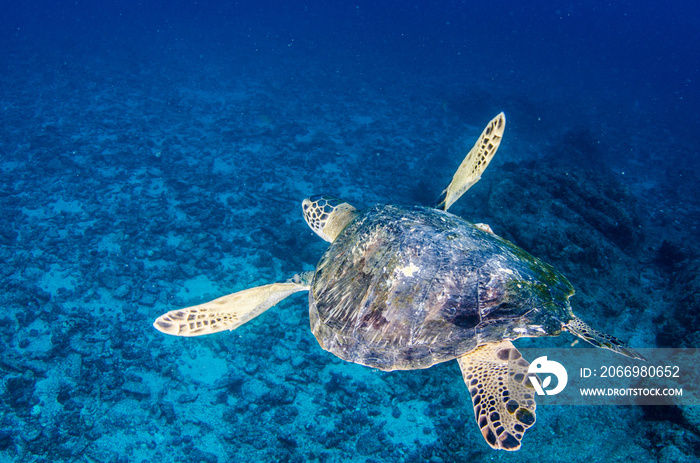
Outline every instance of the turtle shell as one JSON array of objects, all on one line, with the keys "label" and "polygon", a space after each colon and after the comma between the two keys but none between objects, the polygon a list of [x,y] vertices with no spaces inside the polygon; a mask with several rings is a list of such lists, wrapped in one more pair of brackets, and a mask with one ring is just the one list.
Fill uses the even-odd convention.
[{"label": "turtle shell", "polygon": [[318,264],[309,293],[311,329],[322,348],[345,360],[385,370],[426,368],[440,362],[455,359],[482,344],[526,336],[557,335],[573,316],[567,299],[574,293],[570,283],[550,266],[509,242],[452,214],[432,208],[377,205],[364,211],[347,226],[326,251]]}]

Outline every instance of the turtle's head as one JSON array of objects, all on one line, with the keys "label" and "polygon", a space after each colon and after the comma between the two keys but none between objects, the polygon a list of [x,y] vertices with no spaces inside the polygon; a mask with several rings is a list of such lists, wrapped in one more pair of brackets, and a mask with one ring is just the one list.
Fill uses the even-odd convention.
[{"label": "turtle's head", "polygon": [[344,201],[327,195],[315,195],[303,200],[302,207],[305,220],[311,229],[318,235],[326,241],[333,242],[340,233],[359,213],[356,208]]}]

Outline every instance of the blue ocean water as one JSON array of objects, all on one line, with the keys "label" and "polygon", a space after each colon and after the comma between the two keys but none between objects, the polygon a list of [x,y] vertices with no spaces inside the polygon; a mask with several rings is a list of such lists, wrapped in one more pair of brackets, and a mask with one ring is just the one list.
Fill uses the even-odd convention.
[{"label": "blue ocean water", "polygon": [[[502,146],[483,178],[450,211],[469,220],[489,223],[494,231],[558,268],[578,290],[571,303],[579,316],[636,347],[700,347],[700,283],[698,257],[700,214],[700,91],[700,8],[694,2],[464,2],[96,1],[3,2],[0,18],[0,298],[0,462],[285,461],[300,462],[601,461],[691,462],[700,460],[700,410],[696,407],[541,407],[517,454],[491,450],[476,427],[470,396],[455,361],[423,370],[386,373],[343,362],[320,348],[309,329],[307,299],[297,294],[233,332],[189,339],[165,336],[150,325],[159,314],[313,269],[327,246],[304,224],[300,200],[319,192],[338,196],[361,208],[377,203],[432,204],[485,124],[501,110],[508,118]],[[574,337],[565,335],[515,345],[567,346]]]}]

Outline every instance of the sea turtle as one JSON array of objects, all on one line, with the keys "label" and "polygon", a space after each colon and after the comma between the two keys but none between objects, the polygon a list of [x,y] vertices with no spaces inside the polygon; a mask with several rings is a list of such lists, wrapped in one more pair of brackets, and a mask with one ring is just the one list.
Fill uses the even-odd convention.
[{"label": "sea turtle", "polygon": [[519,450],[524,433],[535,421],[535,393],[527,374],[529,365],[510,341],[523,337],[554,336],[566,330],[595,345],[635,358],[642,357],[617,339],[594,330],[574,315],[568,300],[575,291],[566,278],[549,265],[492,232],[488,226],[470,223],[446,211],[479,178],[499,147],[505,126],[505,116],[502,112],[489,123],[433,207],[376,205],[362,211],[341,200],[327,196],[312,196],[301,202],[305,220],[317,235],[331,243],[314,271],[303,273],[286,282],[250,288],[200,305],[169,312],[156,319],[153,326],[164,333],[181,336],[196,336],[235,329],[297,291],[309,291],[310,327],[321,347],[344,360],[387,371],[421,369],[456,358],[472,398],[476,421],[487,443],[495,449]]}]

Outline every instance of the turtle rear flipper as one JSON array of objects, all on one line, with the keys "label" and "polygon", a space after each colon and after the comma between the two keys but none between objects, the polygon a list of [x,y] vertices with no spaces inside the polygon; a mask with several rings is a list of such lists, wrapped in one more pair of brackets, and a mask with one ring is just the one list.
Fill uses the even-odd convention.
[{"label": "turtle rear flipper", "polygon": [[635,359],[646,360],[645,357],[629,347],[621,341],[613,336],[601,332],[592,328],[584,322],[579,317],[574,317],[571,321],[564,326],[565,329],[593,345],[597,347],[604,348]]},{"label": "turtle rear flipper", "polygon": [[472,397],[476,421],[486,441],[492,448],[512,451],[519,450],[525,431],[534,424],[536,406],[534,396],[535,391],[528,380],[529,363],[525,360],[511,342],[507,341],[480,346],[461,357],[457,358],[463,377]]},{"label": "turtle rear flipper", "polygon": [[472,186],[480,180],[482,174],[495,154],[500,144],[505,128],[505,114],[502,112],[492,120],[488,124],[477,141],[461,163],[452,180],[433,207],[447,211],[450,206],[456,201]]},{"label": "turtle rear flipper", "polygon": [[210,334],[225,330],[232,330],[238,327],[254,318],[292,294],[301,291],[307,291],[309,287],[308,275],[304,274],[295,278],[295,282],[277,283],[251,288],[224,296],[203,304],[186,308],[171,311],[157,318],[153,324],[156,329],[167,334],[190,337]]}]

